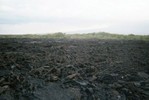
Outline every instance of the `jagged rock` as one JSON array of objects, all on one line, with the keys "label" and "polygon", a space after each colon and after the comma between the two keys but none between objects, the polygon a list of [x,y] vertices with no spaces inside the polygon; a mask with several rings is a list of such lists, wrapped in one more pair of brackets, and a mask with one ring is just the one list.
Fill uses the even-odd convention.
[{"label": "jagged rock", "polygon": [[92,81],[91,82],[96,80],[98,78],[94,75],[88,79],[90,80],[88,81]]},{"label": "jagged rock", "polygon": [[107,85],[112,88],[116,88],[114,89],[118,88],[121,88],[122,86],[122,85],[116,82],[116,83],[111,84]]},{"label": "jagged rock", "polygon": [[[149,62],[148,58],[149,52],[149,42],[143,40],[139,41],[135,40],[107,40],[85,39],[51,39],[47,38],[41,39],[28,39],[24,38],[20,39],[2,39],[1,37],[0,42],[0,100],[51,100],[148,100],[149,96],[149,75],[148,66]],[[32,43],[32,41],[37,41],[36,43]]]},{"label": "jagged rock", "polygon": [[86,86],[90,83],[87,81],[75,81],[76,83],[82,86]]},{"label": "jagged rock", "polygon": [[138,72],[138,76],[142,78],[148,79],[149,77],[149,75],[147,73],[143,72]]},{"label": "jagged rock", "polygon": [[58,76],[53,75],[50,77],[50,81],[53,81],[51,82],[56,81],[59,79]]},{"label": "jagged rock", "polygon": [[0,94],[6,91],[9,87],[10,86],[6,85],[2,87],[0,87]]},{"label": "jagged rock", "polygon": [[139,82],[133,82],[134,85],[138,87],[142,86],[141,85],[141,83]]},{"label": "jagged rock", "polygon": [[12,64],[11,69],[13,69],[17,66],[13,65]]},{"label": "jagged rock", "polygon": [[2,70],[1,68],[0,73],[0,77],[7,76],[9,76],[11,74],[9,70]]},{"label": "jagged rock", "polygon": [[58,84],[50,83],[48,85],[41,88],[38,88],[38,89],[33,92],[35,93],[33,93],[36,98],[40,100],[80,100],[80,95],[81,97],[80,90],[76,88],[69,88],[65,89],[60,87]]},{"label": "jagged rock", "polygon": [[68,79],[72,79],[79,75],[78,73],[75,73],[67,76]]},{"label": "jagged rock", "polygon": [[1,78],[0,81],[0,85],[5,79],[5,78]]},{"label": "jagged rock", "polygon": [[99,76],[97,80],[106,84],[110,84],[115,82],[118,81],[118,74],[106,74],[104,75],[100,77]]}]

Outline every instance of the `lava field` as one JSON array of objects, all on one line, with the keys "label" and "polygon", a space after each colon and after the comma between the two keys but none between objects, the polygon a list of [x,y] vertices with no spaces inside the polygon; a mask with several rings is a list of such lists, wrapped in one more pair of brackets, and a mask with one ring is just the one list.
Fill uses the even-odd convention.
[{"label": "lava field", "polygon": [[0,42],[0,100],[149,100],[149,41],[129,40],[109,40],[87,39],[24,39],[11,38],[3,39],[1,37]]}]

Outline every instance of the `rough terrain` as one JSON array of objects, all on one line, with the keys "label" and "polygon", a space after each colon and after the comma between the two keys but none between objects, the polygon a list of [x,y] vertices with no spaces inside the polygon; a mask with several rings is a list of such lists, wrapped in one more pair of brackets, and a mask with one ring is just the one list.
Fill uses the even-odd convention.
[{"label": "rough terrain", "polygon": [[145,41],[133,40],[112,40],[82,39],[0,39],[0,100],[149,100],[149,42]]}]

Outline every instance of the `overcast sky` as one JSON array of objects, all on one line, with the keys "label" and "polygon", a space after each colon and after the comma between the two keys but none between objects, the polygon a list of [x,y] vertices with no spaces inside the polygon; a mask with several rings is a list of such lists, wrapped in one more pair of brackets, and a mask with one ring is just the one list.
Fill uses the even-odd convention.
[{"label": "overcast sky", "polygon": [[18,34],[27,33],[41,33],[64,32],[73,33],[78,32],[98,32],[102,31],[115,33],[130,34],[130,33],[137,34],[149,34],[149,0],[0,0],[0,34],[10,34],[14,33]]}]

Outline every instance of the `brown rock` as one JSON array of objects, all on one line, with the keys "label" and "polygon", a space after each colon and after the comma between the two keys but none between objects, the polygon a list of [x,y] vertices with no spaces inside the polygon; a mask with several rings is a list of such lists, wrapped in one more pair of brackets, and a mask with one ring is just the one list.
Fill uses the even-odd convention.
[{"label": "brown rock", "polygon": [[50,77],[50,81],[57,81],[58,80],[58,76],[53,75]]},{"label": "brown rock", "polygon": [[75,73],[67,76],[68,79],[72,79],[76,77],[77,75],[78,77],[78,73]]}]

